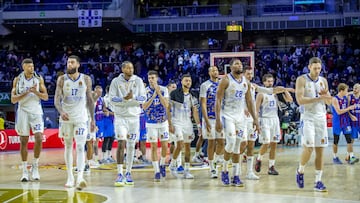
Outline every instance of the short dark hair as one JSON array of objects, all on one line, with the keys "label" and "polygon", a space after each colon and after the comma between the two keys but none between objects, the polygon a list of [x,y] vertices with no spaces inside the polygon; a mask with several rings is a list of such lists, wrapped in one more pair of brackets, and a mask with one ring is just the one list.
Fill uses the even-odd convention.
[{"label": "short dark hair", "polygon": [[252,66],[246,65],[244,69],[247,70],[252,70],[254,68],[250,67]]},{"label": "short dark hair", "polygon": [[263,82],[264,82],[269,78],[273,78],[275,77],[271,74],[265,74],[264,76],[263,74],[262,81]]},{"label": "short dark hair", "polygon": [[151,75],[156,75],[158,78],[158,72],[154,70],[150,70],[149,72],[148,70],[148,76]]},{"label": "short dark hair", "polygon": [[191,75],[187,73],[187,74],[182,75],[181,80],[183,80],[183,78],[188,77],[192,78],[191,77]]},{"label": "short dark hair", "polygon": [[125,61],[121,64],[121,68],[123,68],[127,65],[131,64],[133,63],[129,61]]},{"label": "short dark hair", "polygon": [[75,59],[79,64],[80,62],[80,58],[76,55],[71,55],[67,58],[70,59]]},{"label": "short dark hair", "polygon": [[27,58],[23,59],[23,60],[21,64],[23,67],[24,64],[28,64],[33,63],[33,60],[30,58]]},{"label": "short dark hair", "polygon": [[312,57],[311,59],[310,57],[309,64],[310,65],[314,63],[322,63],[321,59],[318,57]]},{"label": "short dark hair", "polygon": [[240,62],[242,61],[238,58],[232,58],[229,63],[231,67],[231,65],[233,65],[236,60],[239,60]]}]

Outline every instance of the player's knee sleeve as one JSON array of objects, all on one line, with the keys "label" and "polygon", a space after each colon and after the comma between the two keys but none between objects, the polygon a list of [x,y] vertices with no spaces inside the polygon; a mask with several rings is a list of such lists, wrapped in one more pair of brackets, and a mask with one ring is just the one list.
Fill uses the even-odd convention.
[{"label": "player's knee sleeve", "polygon": [[352,143],[352,139],[351,134],[345,134],[345,136],[347,144],[351,144]]},{"label": "player's knee sleeve", "polygon": [[339,139],[339,135],[334,135],[334,145],[338,145]]},{"label": "player's knee sleeve", "polygon": [[234,136],[230,137],[229,136],[226,140],[225,151],[229,153],[233,153],[235,146],[236,141],[236,137]]},{"label": "player's knee sleeve", "polygon": [[242,143],[240,139],[236,139],[233,151],[234,154],[240,154],[240,147],[241,143]]}]

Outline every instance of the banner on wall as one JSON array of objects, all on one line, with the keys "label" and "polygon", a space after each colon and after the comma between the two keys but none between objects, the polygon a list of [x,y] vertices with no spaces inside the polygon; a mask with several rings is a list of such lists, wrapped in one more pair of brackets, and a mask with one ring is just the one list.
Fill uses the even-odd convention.
[{"label": "banner on wall", "polygon": [[[20,138],[19,136],[14,129],[8,129],[0,131],[0,151],[20,150]],[[65,146],[64,145],[62,141],[58,136],[58,129],[45,129],[44,132],[42,142],[42,147],[45,148],[62,148]],[[33,149],[34,147],[35,139],[34,135],[29,135],[28,149]]]}]

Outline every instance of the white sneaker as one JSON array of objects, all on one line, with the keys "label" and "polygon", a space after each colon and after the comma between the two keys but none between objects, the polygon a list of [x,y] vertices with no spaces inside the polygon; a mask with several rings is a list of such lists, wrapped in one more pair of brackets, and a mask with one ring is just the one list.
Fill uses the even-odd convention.
[{"label": "white sneaker", "polygon": [[251,172],[246,175],[246,179],[251,180],[259,180],[259,178],[256,174],[255,176],[255,173]]},{"label": "white sneaker", "polygon": [[203,161],[199,155],[197,156],[193,156],[192,161],[192,162],[197,163],[203,163]]},{"label": "white sneaker", "polygon": [[184,174],[184,178],[187,179],[194,179],[194,177],[189,171],[185,171]]},{"label": "white sneaker", "polygon": [[215,179],[218,178],[217,171],[218,170],[211,170],[211,178]]},{"label": "white sneaker", "polygon": [[38,169],[38,164],[33,164],[31,169],[32,175],[32,179],[35,180],[40,180],[40,177]]},{"label": "white sneaker", "polygon": [[89,167],[92,168],[97,168],[101,165],[97,162],[99,161],[89,160]]},{"label": "white sneaker", "polygon": [[66,181],[65,187],[70,188],[74,187],[74,178],[68,178],[67,183]]},{"label": "white sneaker", "polygon": [[23,169],[23,173],[21,178],[20,181],[23,182],[28,182],[29,180],[29,173],[27,169]]},{"label": "white sneaker", "polygon": [[83,179],[77,181],[76,189],[80,190],[84,189],[87,185],[86,181]]}]

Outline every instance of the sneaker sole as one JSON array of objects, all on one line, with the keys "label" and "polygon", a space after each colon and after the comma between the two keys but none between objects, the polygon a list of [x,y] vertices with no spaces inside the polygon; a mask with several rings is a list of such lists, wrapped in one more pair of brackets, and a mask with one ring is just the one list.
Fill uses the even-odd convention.
[{"label": "sneaker sole", "polygon": [[130,186],[134,185],[134,182],[125,182],[125,185],[129,185]]},{"label": "sneaker sole", "polygon": [[114,185],[116,187],[123,187],[124,185],[124,183],[122,182],[115,182]]},{"label": "sneaker sole", "polygon": [[236,185],[237,184],[232,184],[232,186],[237,187],[244,187],[244,184]]},{"label": "sneaker sole", "polygon": [[314,191],[317,192],[327,192],[327,189],[323,190],[319,190],[321,189],[314,188]]}]

